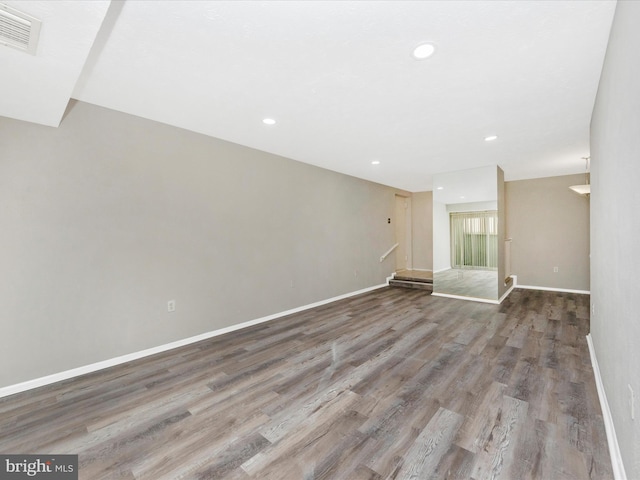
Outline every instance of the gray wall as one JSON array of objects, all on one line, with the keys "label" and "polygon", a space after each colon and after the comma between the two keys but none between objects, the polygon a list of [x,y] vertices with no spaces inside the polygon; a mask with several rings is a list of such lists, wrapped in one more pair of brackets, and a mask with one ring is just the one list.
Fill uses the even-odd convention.
[{"label": "gray wall", "polygon": [[[591,124],[592,187],[591,208],[591,270],[592,301],[595,312],[591,318],[591,332],[628,479],[640,479],[640,289],[639,285],[640,257],[638,250],[640,239],[640,58],[638,51],[640,44],[640,2],[618,1]],[[635,391],[636,418],[633,422],[630,415],[628,385]]]},{"label": "gray wall", "polygon": [[505,241],[507,237],[506,234],[506,201],[505,192],[504,171],[498,165],[497,170],[497,199],[498,221],[498,300],[506,293],[508,287],[503,280],[506,278],[505,267]]},{"label": "gray wall", "polygon": [[[589,276],[589,199],[573,192],[567,187],[585,182],[585,175],[571,175],[505,182],[506,210],[506,238],[513,238],[511,248],[512,258],[511,262],[512,273],[516,275],[519,284],[524,285],[587,291],[590,289]],[[554,273],[554,266],[558,266],[558,273]]]},{"label": "gray wall", "polygon": [[412,194],[412,233],[413,265],[413,269],[431,270],[433,265],[433,217],[432,192],[420,192]]},{"label": "gray wall", "polygon": [[433,232],[432,236],[433,240],[433,271],[437,272],[449,269],[451,268],[450,242],[450,222],[446,204],[435,201],[433,201]]},{"label": "gray wall", "polygon": [[[581,174],[528,180],[504,182],[505,221],[498,223],[506,226],[506,238],[512,238],[512,270],[521,285],[589,291],[589,275],[589,201],[587,197],[580,196],[569,190],[568,186],[585,183],[585,176]],[[441,251],[442,262],[436,264],[443,268],[449,266],[448,250],[442,250],[448,245],[448,228],[440,229],[447,237],[438,242],[430,231],[427,248],[422,245],[424,236],[416,226],[416,215],[414,215],[414,258],[419,247],[432,253],[436,242],[435,251]],[[414,209],[420,212],[422,203],[419,199],[432,192],[413,193]],[[441,220],[448,223],[447,209],[443,207]],[[506,289],[503,281],[500,285],[502,294]],[[558,273],[553,272],[554,265],[559,267]],[[470,204],[462,204],[466,210],[470,208]],[[490,205],[486,204],[483,209],[490,209]],[[433,205],[431,194],[429,205]],[[443,249],[437,249],[440,243]],[[420,218],[425,216],[417,213]]]},{"label": "gray wall", "polygon": [[[393,224],[394,189],[150,121],[77,102],[57,129],[0,118],[0,315],[3,334],[0,338],[0,387],[145,349],[382,283],[395,266],[394,254],[381,264],[378,259],[394,242]],[[167,314],[167,300],[176,299],[176,312]]]}]

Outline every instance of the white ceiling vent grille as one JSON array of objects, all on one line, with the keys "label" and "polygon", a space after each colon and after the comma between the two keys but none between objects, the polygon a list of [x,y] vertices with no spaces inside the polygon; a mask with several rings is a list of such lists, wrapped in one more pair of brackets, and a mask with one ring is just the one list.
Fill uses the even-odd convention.
[{"label": "white ceiling vent grille", "polygon": [[0,3],[0,45],[6,45],[26,52],[35,56],[41,24],[42,22],[30,16],[16,10],[6,5]]}]

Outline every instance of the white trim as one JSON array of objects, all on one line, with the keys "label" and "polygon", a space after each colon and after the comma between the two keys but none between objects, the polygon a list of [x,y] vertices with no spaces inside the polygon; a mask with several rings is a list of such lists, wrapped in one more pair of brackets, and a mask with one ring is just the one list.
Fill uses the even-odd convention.
[{"label": "white trim", "polygon": [[581,290],[565,289],[548,287],[534,286],[523,285],[519,285],[517,281],[517,275],[510,275],[513,280],[513,287],[517,288],[537,290],[547,291],[551,291],[569,293],[585,294],[590,295],[590,291]]},{"label": "white trim", "polygon": [[428,272],[432,272],[432,270],[430,269],[413,268],[412,268],[411,270],[415,271]]},{"label": "white trim", "polygon": [[483,298],[466,296],[453,295],[449,294],[437,293],[433,292],[431,295],[433,296],[447,298],[457,299],[461,300],[474,301],[483,303],[498,304],[501,302],[497,300],[492,300]]},{"label": "white trim", "polygon": [[515,279],[512,283],[511,287],[508,289],[498,301],[498,304],[501,304],[504,300],[512,291],[515,287]]},{"label": "white trim", "polygon": [[519,285],[515,286],[516,288],[547,291],[560,292],[569,293],[584,294],[589,295],[590,291],[581,290],[567,289],[559,288],[545,287],[537,286]]},{"label": "white trim", "polygon": [[474,301],[478,302],[494,304],[501,304],[504,300],[511,292],[515,287],[516,281],[516,277],[512,276],[514,280],[511,287],[507,290],[499,300],[493,300],[476,297],[460,296],[433,292],[432,296],[447,298],[452,298],[457,299]]},{"label": "white trim", "polygon": [[252,326],[333,302],[372,291],[381,288],[387,287],[391,277],[387,277],[387,283],[369,287],[281,312],[219,329],[166,344],[83,366],[16,384],[0,388],[0,398],[72,378],[104,369],[190,344]]},{"label": "white trim", "polygon": [[448,267],[446,268],[434,271],[432,272],[435,273],[440,273],[446,271],[451,270],[451,267]]},{"label": "white trim", "polygon": [[627,480],[626,474],[616,435],[612,417],[601,376],[591,335],[589,333],[586,338],[589,349],[598,395],[602,412],[611,460],[614,479],[619,480]]}]

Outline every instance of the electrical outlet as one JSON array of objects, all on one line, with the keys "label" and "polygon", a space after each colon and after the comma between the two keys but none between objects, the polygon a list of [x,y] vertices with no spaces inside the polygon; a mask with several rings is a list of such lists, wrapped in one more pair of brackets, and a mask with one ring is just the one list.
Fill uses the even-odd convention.
[{"label": "electrical outlet", "polygon": [[628,384],[629,396],[629,403],[631,419],[635,421],[635,413],[634,396],[634,392],[630,384]]},{"label": "electrical outlet", "polygon": [[558,273],[559,269],[556,265],[554,268],[553,266],[553,269],[554,273]]},{"label": "electrical outlet", "polygon": [[595,315],[595,304],[594,302],[591,306],[591,314],[594,315]]},{"label": "electrical outlet", "polygon": [[167,311],[170,312],[174,312],[176,308],[176,304],[175,300],[169,300],[167,304]]}]

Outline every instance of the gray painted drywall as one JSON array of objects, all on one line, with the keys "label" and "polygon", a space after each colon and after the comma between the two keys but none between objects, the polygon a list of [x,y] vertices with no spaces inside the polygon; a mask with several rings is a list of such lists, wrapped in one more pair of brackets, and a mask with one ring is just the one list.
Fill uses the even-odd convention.
[{"label": "gray painted drywall", "polygon": [[424,270],[431,270],[433,265],[433,240],[432,236],[433,230],[433,220],[432,191],[413,193],[411,198],[412,202],[412,237],[413,259],[413,268]]},{"label": "gray painted drywall", "polygon": [[[628,479],[640,479],[640,290],[638,278],[640,259],[638,252],[640,237],[640,58],[637,51],[640,46],[640,2],[618,1],[591,123],[591,175],[592,185],[591,208],[591,300],[595,311],[591,317],[591,334]],[[628,385],[635,391],[635,420],[631,420]]]},{"label": "gray painted drywall", "polygon": [[504,173],[501,167],[496,167],[497,183],[497,199],[498,221],[498,299],[500,299],[506,292],[509,287],[505,284],[504,280],[506,276],[505,269],[505,241],[507,237],[506,234],[506,205],[505,188]]},{"label": "gray painted drywall", "polygon": [[[58,129],[0,118],[0,299],[3,334],[0,338],[0,387],[9,385],[116,357],[380,284],[394,271],[394,254],[380,264],[379,258],[394,242],[393,224],[386,223],[393,214],[395,193],[404,192],[162,124],[83,103],[74,104]],[[167,313],[167,300],[176,300],[176,312]]]},{"label": "gray painted drywall", "polygon": [[434,200],[433,203],[433,271],[437,272],[451,268],[449,215],[446,204],[438,202]]},{"label": "gray painted drywall", "polygon": [[[585,182],[584,174],[505,182],[507,238],[512,238],[511,253],[512,274],[517,275],[518,283],[522,285],[589,291],[589,199],[572,191],[567,187]],[[553,271],[557,265],[558,273]]]}]

